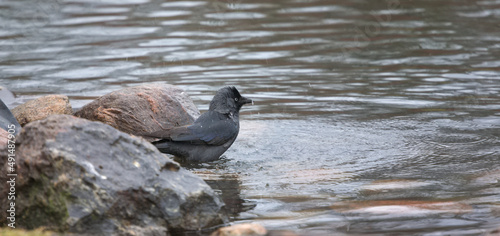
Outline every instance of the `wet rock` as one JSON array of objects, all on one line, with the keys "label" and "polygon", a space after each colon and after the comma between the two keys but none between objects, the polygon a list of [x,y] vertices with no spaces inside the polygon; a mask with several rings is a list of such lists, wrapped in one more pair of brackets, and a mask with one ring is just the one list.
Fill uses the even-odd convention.
[{"label": "wet rock", "polygon": [[181,89],[172,85],[154,83],[124,89],[107,94],[86,105],[82,109],[75,113],[76,116],[95,121],[100,121],[127,133],[136,135],[143,133],[148,133],[162,129],[167,129],[171,127],[191,124],[200,114],[197,108],[187,94]]},{"label": "wet rock", "polygon": [[221,228],[211,234],[211,236],[263,236],[267,234],[267,231],[262,225],[254,223],[248,223],[244,224],[239,224]]},{"label": "wet rock", "polygon": [[[16,219],[20,227],[30,229],[41,227],[54,231],[106,235],[165,235],[167,231],[197,230],[227,221],[222,201],[206,183],[197,176],[184,169],[161,153],[151,144],[142,139],[133,137],[104,124],[66,115],[56,115],[26,125],[18,137],[16,151],[17,164],[16,197]],[[6,207],[8,203],[6,198],[0,198],[0,224],[6,224]],[[6,168],[6,152],[0,149],[0,167]],[[0,185],[0,195],[7,196],[6,185]],[[0,181],[6,183],[7,175],[0,175]]]},{"label": "wet rock", "polygon": [[73,112],[67,96],[63,95],[48,95],[32,100],[31,100],[12,109],[12,112],[17,120],[21,126],[23,126],[30,122],[47,118],[48,116],[58,114],[72,114]]}]

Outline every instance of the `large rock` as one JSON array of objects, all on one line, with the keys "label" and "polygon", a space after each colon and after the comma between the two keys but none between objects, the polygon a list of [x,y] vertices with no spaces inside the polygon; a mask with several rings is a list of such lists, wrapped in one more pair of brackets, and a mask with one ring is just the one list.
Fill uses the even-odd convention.
[{"label": "large rock", "polygon": [[12,112],[17,120],[21,126],[23,126],[30,122],[47,118],[48,116],[58,114],[72,114],[73,112],[67,96],[63,95],[48,95],[32,100],[31,100],[12,109]]},{"label": "large rock", "polygon": [[[16,149],[16,218],[17,226],[29,229],[40,227],[56,231],[105,235],[164,235],[171,230],[196,230],[222,223],[227,221],[223,203],[210,187],[199,177],[182,168],[160,152],[151,144],[140,138],[132,137],[100,122],[94,122],[67,115],[58,115],[26,125],[18,137]],[[6,225],[7,209],[10,203],[7,198],[2,197],[0,201],[0,224]],[[7,152],[0,149],[0,168],[7,168]],[[8,196],[7,184],[1,184],[0,189],[1,196]],[[0,181],[6,183],[8,176],[1,174]]]},{"label": "large rock", "polygon": [[187,94],[181,89],[173,85],[153,83],[124,89],[104,95],[83,107],[82,109],[75,113],[76,116],[95,121],[100,121],[127,133],[137,135],[144,133],[148,133],[177,126],[192,124],[200,114],[197,108]]}]

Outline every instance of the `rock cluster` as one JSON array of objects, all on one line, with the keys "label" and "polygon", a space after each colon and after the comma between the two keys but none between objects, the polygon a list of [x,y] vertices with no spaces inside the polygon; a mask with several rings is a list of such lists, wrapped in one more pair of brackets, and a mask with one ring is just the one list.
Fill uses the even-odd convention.
[{"label": "rock cluster", "polygon": [[[172,85],[150,84],[121,90],[102,96],[84,107],[73,116],[71,106],[67,97],[62,95],[51,95],[30,101],[13,109],[12,112],[24,127],[17,137],[15,150],[16,158],[16,213],[20,228],[32,229],[40,227],[58,232],[107,235],[167,235],[171,232],[197,230],[228,222],[225,206],[218,195],[198,176],[186,170],[160,152],[145,139],[131,135],[171,126],[190,124],[199,116],[199,112],[189,97],[180,89]],[[3,197],[0,201],[0,223],[6,223],[8,199]],[[0,168],[8,169],[6,144],[0,147]],[[8,189],[6,185],[0,185],[0,195],[7,196]],[[6,132],[0,132],[0,143],[5,141]],[[0,181],[7,181],[7,175],[1,175]]]},{"label": "rock cluster", "polygon": [[[61,95],[50,95],[33,100],[14,108],[11,113],[5,104],[0,112],[0,145],[0,169],[9,169],[7,143],[8,132],[5,127],[15,121],[14,116],[23,127],[22,131],[17,130],[15,153],[16,163],[14,171],[17,175],[15,180],[17,230],[9,232],[20,235],[28,234],[39,235],[65,235],[69,233],[74,235],[177,235],[183,231],[197,231],[228,223],[228,211],[220,196],[200,177],[188,171],[159,151],[143,137],[133,137],[144,133],[176,126],[191,124],[199,115],[199,111],[184,91],[172,85],[156,84],[148,84],[117,91],[103,96],[85,106],[73,115],[68,97]],[[267,230],[259,224],[241,224],[221,228],[213,232],[211,236],[297,236],[293,232]],[[0,198],[0,223],[6,226],[9,202],[8,198]],[[7,196],[10,190],[7,185],[0,185],[0,195]],[[0,180],[4,183],[9,180],[7,175],[0,175]],[[38,229],[34,231],[25,231],[21,229]],[[40,229],[48,230],[45,234]]]}]

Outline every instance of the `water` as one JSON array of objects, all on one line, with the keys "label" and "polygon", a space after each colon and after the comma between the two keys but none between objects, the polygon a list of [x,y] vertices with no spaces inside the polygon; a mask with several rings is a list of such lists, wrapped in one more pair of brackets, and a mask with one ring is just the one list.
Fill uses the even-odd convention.
[{"label": "water", "polygon": [[353,1],[284,1],[202,0],[198,1],[100,0],[89,1],[73,0],[0,1],[0,84],[15,93],[16,98],[8,101],[10,108],[41,95],[56,93],[68,95],[74,108],[79,108],[101,95],[123,88],[151,82],[171,83],[185,89],[203,112],[215,91],[224,85],[236,85],[243,94],[255,100],[255,105],[243,107],[240,137],[220,162],[189,167],[220,192],[235,223],[258,222],[270,229],[290,229],[305,235],[478,235],[500,226],[500,24],[500,2],[495,0],[473,1],[436,0],[432,1],[361,0]]}]

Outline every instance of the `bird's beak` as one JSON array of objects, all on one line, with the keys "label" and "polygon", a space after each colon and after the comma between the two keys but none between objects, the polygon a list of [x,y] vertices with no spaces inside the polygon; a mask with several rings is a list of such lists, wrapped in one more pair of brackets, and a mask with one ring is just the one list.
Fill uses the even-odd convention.
[{"label": "bird's beak", "polygon": [[241,100],[242,104],[246,104],[251,103],[253,104],[253,100],[245,97],[241,97]]}]

